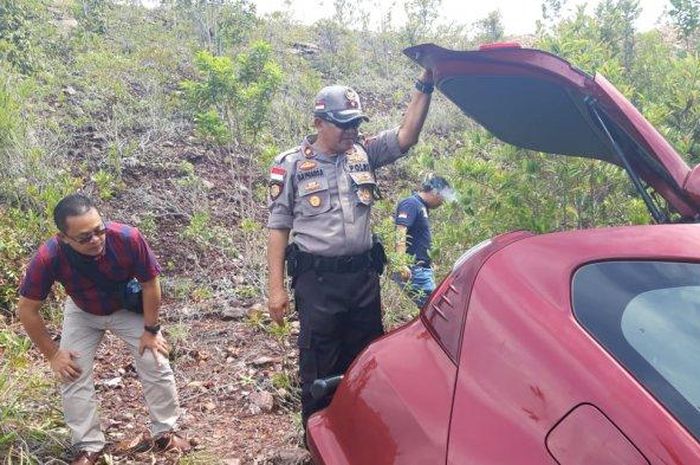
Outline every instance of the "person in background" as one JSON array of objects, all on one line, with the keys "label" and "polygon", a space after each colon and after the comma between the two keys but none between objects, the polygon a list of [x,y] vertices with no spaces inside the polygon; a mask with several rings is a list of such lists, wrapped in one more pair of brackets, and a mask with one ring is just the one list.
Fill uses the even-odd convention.
[{"label": "person in background", "polygon": [[369,118],[363,113],[358,94],[348,86],[334,85],[321,89],[313,103],[313,125],[317,134],[306,137],[299,146],[279,155],[270,169],[268,230],[269,309],[272,320],[281,324],[288,307],[288,297],[284,282],[284,265],[286,256],[288,274],[292,277],[295,301],[300,323],[299,346],[299,367],[302,386],[302,420],[305,428],[310,415],[328,405],[329,399],[313,399],[310,386],[317,379],[344,373],[358,353],[383,333],[380,297],[379,276],[385,261],[383,250],[373,239],[370,228],[370,209],[379,195],[374,170],[400,159],[417,142],[430,105],[433,82],[432,71],[426,69],[415,83],[415,89],[400,126],[382,132],[359,143],[359,126]]},{"label": "person in background", "polygon": [[[155,447],[161,450],[177,449],[185,453],[191,449],[190,442],[174,431],[179,415],[179,408],[174,376],[167,358],[169,348],[158,323],[161,294],[158,276],[161,269],[151,249],[137,229],[123,224],[105,222],[89,197],[75,193],[64,198],[56,205],[53,214],[58,233],[43,244],[30,262],[20,287],[18,310],[20,320],[31,339],[45,357],[60,383],[65,421],[72,434],[71,442],[78,453],[72,465],[88,465],[98,462],[105,445],[105,437],[101,430],[92,375],[95,353],[104,334],[107,329],[127,343],[133,356],[149,411]],[[62,284],[68,297],[65,302],[62,332],[59,346],[52,340],[39,311],[56,280]],[[129,288],[133,293],[132,311],[124,309]],[[135,291],[133,277],[140,281],[141,293]]]},{"label": "person in background", "polygon": [[401,266],[393,279],[400,283],[411,299],[419,308],[423,307],[436,285],[430,255],[432,239],[428,211],[439,207],[446,201],[453,201],[454,193],[445,177],[430,175],[424,181],[419,192],[415,192],[410,196],[400,201],[397,205],[394,219],[396,226],[396,240],[395,249],[398,254],[409,254],[412,265]]}]

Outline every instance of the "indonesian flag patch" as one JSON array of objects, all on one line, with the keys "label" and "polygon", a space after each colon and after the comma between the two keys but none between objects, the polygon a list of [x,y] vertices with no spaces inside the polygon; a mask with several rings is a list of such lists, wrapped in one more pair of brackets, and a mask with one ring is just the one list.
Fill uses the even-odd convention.
[{"label": "indonesian flag patch", "polygon": [[270,173],[270,180],[276,182],[283,182],[285,177],[286,171],[285,169],[281,167],[276,166],[271,168]]},{"label": "indonesian flag patch", "polygon": [[406,219],[408,218],[408,214],[404,212],[399,212],[398,217],[400,219]]},{"label": "indonesian flag patch", "polygon": [[326,107],[326,105],[325,100],[319,100],[315,102],[315,105],[314,110],[317,111],[324,111]]}]

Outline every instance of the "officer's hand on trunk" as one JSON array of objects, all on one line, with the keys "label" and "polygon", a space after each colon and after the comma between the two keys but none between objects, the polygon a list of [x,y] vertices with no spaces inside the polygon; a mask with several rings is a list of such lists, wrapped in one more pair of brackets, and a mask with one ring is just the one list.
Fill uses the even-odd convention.
[{"label": "officer's hand on trunk", "polygon": [[271,319],[279,325],[284,324],[284,317],[287,311],[289,303],[287,292],[283,289],[276,289],[270,291],[268,303],[268,307]]}]

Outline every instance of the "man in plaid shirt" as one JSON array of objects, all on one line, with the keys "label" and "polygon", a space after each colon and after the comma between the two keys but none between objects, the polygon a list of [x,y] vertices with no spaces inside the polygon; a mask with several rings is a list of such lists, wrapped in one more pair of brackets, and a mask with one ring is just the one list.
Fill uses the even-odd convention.
[{"label": "man in plaid shirt", "polygon": [[[143,388],[151,420],[151,429],[157,447],[163,449],[179,449],[184,452],[191,450],[190,442],[174,432],[179,410],[174,376],[167,358],[169,347],[161,333],[158,319],[161,297],[159,281],[160,266],[144,238],[136,228],[116,223],[104,223],[92,201],[86,196],[74,194],[61,199],[54,210],[54,220],[59,232],[41,246],[31,261],[21,284],[18,311],[20,319],[33,342],[48,360],[53,371],[60,380],[65,420],[72,433],[72,444],[79,452],[71,464],[84,465],[97,463],[105,444],[105,438],[101,430],[92,375],[95,352],[107,329],[129,344]],[[55,281],[61,282],[68,296],[65,303],[62,336],[58,346],[50,337],[39,311]],[[124,283],[135,277],[142,285],[143,314],[124,309],[123,297]]]}]

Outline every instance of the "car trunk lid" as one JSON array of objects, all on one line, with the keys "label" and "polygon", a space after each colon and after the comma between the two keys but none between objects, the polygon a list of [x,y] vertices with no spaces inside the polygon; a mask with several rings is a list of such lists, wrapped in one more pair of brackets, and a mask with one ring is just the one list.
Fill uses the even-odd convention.
[{"label": "car trunk lid", "polygon": [[422,66],[433,70],[437,88],[466,114],[503,141],[519,147],[548,153],[597,159],[624,167],[658,223],[668,221],[646,190],[651,185],[681,217],[695,219],[700,209],[700,183],[690,182],[691,170],[674,149],[625,97],[601,75],[590,76],[559,57],[543,51],[522,48],[516,44],[489,45],[473,51],[451,51],[429,43],[405,49],[404,53]]}]

